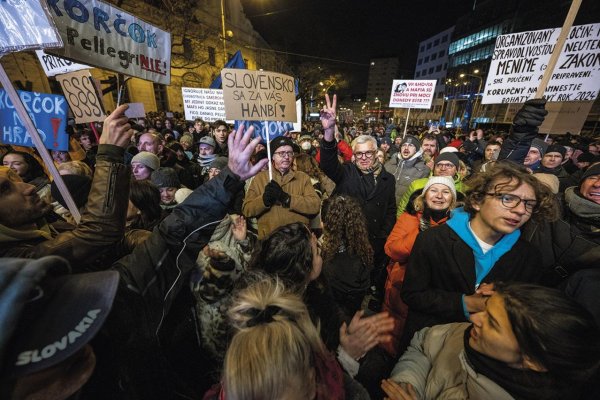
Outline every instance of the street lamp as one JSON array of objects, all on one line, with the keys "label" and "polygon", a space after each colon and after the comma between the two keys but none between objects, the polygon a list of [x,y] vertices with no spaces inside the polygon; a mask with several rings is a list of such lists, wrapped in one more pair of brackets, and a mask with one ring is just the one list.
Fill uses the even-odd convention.
[{"label": "street lamp", "polygon": [[[466,76],[468,77],[475,78],[479,80],[479,83],[477,91],[477,97],[475,102],[475,106],[473,108],[473,116],[477,116],[479,111],[479,106],[483,81],[483,79],[481,76],[472,74],[465,73],[461,73],[459,76],[462,78]],[[479,69],[474,70],[475,74],[479,73]]]}]

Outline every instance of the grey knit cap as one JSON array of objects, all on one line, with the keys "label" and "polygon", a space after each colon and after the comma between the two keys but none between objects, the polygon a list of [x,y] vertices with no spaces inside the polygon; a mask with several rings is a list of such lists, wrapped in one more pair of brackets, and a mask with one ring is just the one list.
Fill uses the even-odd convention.
[{"label": "grey knit cap", "polygon": [[181,187],[181,185],[177,173],[173,168],[166,167],[162,167],[151,173],[151,182],[160,189],[161,188],[165,188],[172,187],[177,188]]}]

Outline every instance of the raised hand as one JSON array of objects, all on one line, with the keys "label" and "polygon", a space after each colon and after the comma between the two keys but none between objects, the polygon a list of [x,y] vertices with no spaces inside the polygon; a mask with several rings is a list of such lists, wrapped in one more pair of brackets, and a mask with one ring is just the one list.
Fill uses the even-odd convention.
[{"label": "raised hand", "polygon": [[131,138],[134,132],[131,128],[128,117],[126,117],[124,113],[130,107],[126,104],[123,104],[115,109],[105,120],[104,123],[101,137],[99,139],[99,144],[107,144],[116,145],[124,148],[128,146],[130,143]]},{"label": "raised hand", "polygon": [[269,159],[263,159],[252,165],[250,159],[256,147],[260,143],[261,139],[259,136],[251,140],[252,134],[254,130],[252,126],[246,131],[242,123],[238,129],[230,134],[228,138],[228,147],[229,151],[228,166],[233,173],[239,176],[241,180],[245,180],[257,174],[267,163]]},{"label": "raised hand", "polygon": [[356,313],[352,319],[348,327],[344,322],[340,328],[340,343],[343,349],[352,357],[356,359],[361,357],[372,348],[378,344],[391,340],[393,338],[389,334],[393,328],[393,319],[385,312],[380,313],[366,318],[362,318],[363,312],[362,310]]},{"label": "raised hand", "polygon": [[337,95],[333,94],[333,102],[331,102],[329,95],[325,94],[326,105],[323,108],[320,114],[320,118],[324,131],[324,139],[327,141],[332,141],[334,137],[334,129],[336,122]]},{"label": "raised hand", "polygon": [[232,234],[235,240],[242,241],[246,239],[247,235],[247,225],[244,216],[240,215],[234,219],[231,225]]}]

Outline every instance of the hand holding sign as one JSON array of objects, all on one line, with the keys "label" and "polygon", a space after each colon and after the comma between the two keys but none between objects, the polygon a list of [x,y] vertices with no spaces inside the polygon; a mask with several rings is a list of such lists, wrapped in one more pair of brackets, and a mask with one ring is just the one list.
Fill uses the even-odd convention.
[{"label": "hand holding sign", "polygon": [[129,105],[125,104],[120,106],[116,109],[105,119],[102,134],[99,141],[99,144],[110,144],[119,146],[125,148],[130,142],[131,136],[135,133],[128,122],[128,118],[124,115]]},{"label": "hand holding sign", "polygon": [[334,133],[336,121],[336,113],[337,99],[337,95],[333,94],[333,102],[331,102],[328,94],[325,94],[326,104],[320,114],[320,118],[322,125],[324,129],[324,139],[327,141],[332,141],[334,137]]}]

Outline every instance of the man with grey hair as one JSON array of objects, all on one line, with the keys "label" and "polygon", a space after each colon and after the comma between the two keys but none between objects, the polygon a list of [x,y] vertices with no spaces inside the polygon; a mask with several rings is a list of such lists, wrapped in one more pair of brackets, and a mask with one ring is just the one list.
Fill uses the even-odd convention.
[{"label": "man with grey hair", "polygon": [[325,174],[337,184],[334,194],[348,195],[356,199],[359,203],[366,218],[369,235],[369,239],[374,251],[374,266],[371,278],[377,293],[382,294],[386,276],[385,268],[387,259],[384,250],[384,244],[395,223],[396,215],[395,181],[394,176],[385,170],[376,156],[377,144],[376,139],[368,135],[360,135],[353,141],[353,163],[348,162],[341,165],[337,157],[337,149],[334,135],[336,120],[336,105],[337,99],[334,94],[332,103],[326,94],[326,105],[321,113],[321,120],[324,131],[324,135],[321,145],[321,152],[320,165]]}]

